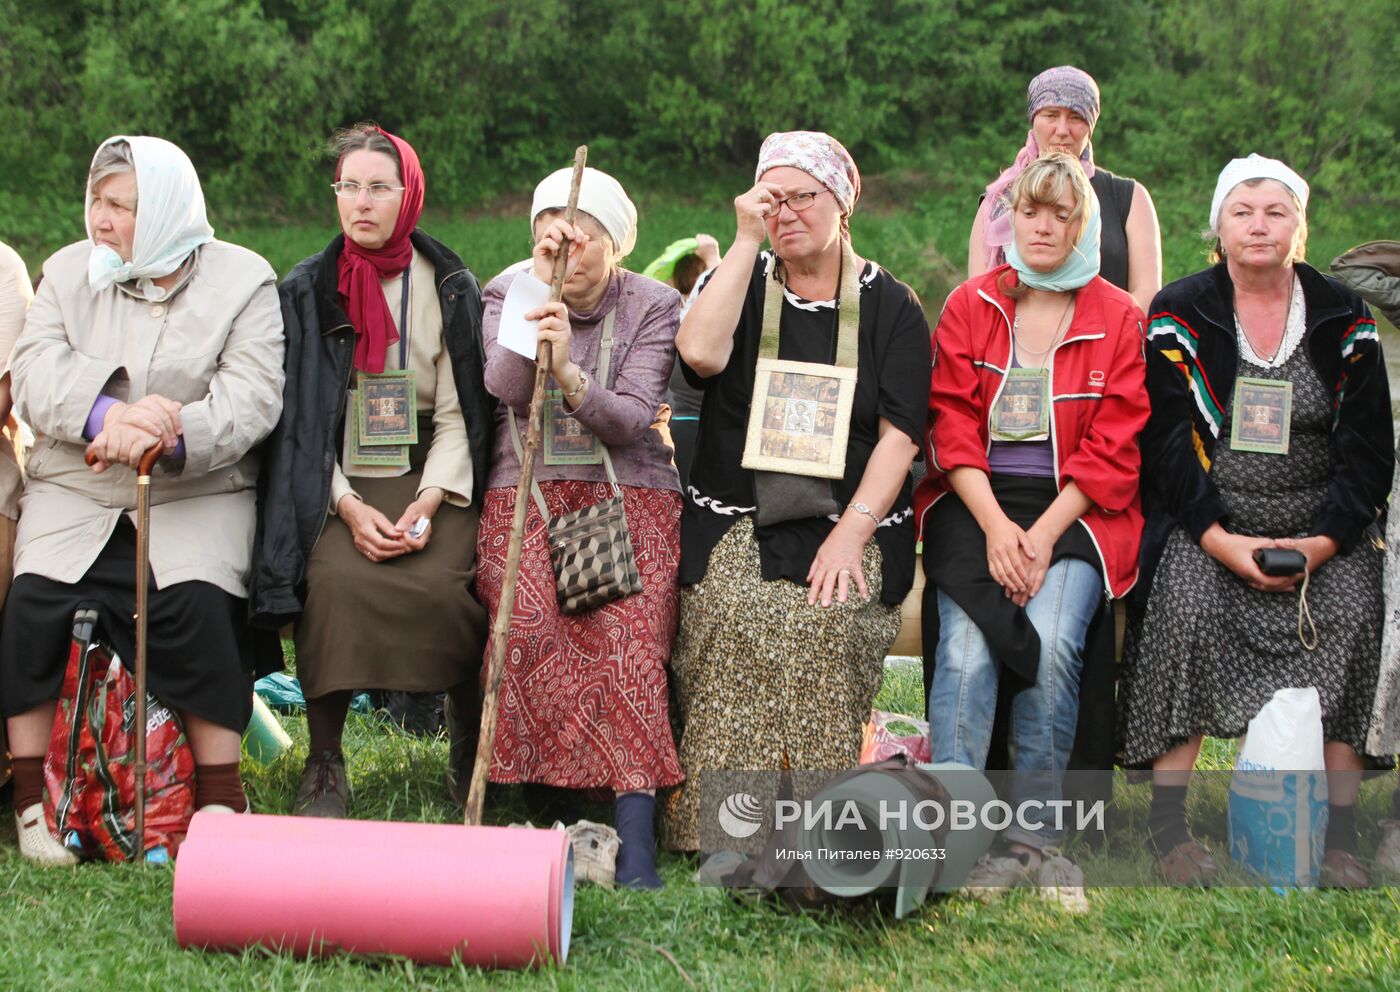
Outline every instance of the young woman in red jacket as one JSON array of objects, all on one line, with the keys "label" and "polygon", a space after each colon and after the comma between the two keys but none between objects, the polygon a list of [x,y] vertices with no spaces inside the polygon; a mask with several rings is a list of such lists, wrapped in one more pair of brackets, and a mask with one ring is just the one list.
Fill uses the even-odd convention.
[{"label": "young woman in red jacket", "polygon": [[[1018,773],[1012,803],[1057,801],[1076,730],[1085,634],[1104,596],[1121,597],[1135,582],[1142,521],[1138,492],[1138,435],[1150,413],[1144,382],[1143,314],[1130,295],[1100,279],[1098,202],[1078,162],[1063,153],[1050,153],[1028,166],[1011,189],[1014,240],[1008,247],[1008,262],[966,282],[950,295],[936,331],[926,452],[931,470],[915,497],[929,583],[936,588],[940,630],[929,705],[933,760],[986,766],[1002,669],[1014,683],[1007,744],[1012,768]],[[1052,809],[1032,806],[1006,832],[1009,856],[983,859],[967,884],[992,892],[1035,879],[1071,910],[1083,911],[1082,873],[1056,850],[1063,835]]]}]

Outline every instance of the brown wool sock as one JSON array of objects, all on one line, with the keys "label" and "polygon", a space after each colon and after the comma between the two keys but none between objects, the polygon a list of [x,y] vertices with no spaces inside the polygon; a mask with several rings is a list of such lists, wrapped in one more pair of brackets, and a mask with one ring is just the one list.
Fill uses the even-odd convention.
[{"label": "brown wool sock", "polygon": [[227,806],[237,813],[243,813],[249,806],[239,776],[239,764],[235,762],[215,765],[196,764],[196,781],[195,804],[196,810],[215,804]]},{"label": "brown wool sock", "polygon": [[14,807],[16,814],[21,813],[30,806],[41,801],[44,787],[43,770],[44,757],[13,758],[12,762]]}]

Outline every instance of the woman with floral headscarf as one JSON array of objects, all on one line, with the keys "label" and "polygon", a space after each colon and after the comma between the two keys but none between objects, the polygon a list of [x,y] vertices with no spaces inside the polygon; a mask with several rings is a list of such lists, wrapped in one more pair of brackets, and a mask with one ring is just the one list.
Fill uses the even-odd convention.
[{"label": "woman with floral headscarf", "polygon": [[247,805],[238,774],[241,734],[252,712],[252,675],[280,664],[274,640],[255,638],[245,624],[260,460],[255,448],[272,429],[281,409],[283,334],[272,268],[261,257],[212,236],[196,171],[183,150],[160,138],[117,135],[98,148],[89,172],[86,199],[87,238],[52,255],[11,360],[16,414],[35,429],[37,443],[28,458],[11,587],[0,637],[0,712],[7,716],[15,773],[15,803],[22,856],[42,864],[69,864],[77,859],[48,832],[40,801],[46,752],[78,605],[95,605],[102,633],[123,659],[134,658],[135,472],[144,453],[159,445],[148,538],[152,585],[148,605],[149,689],[179,713],[196,762],[195,807],[241,812]]},{"label": "woman with floral headscarf", "polygon": [[1026,166],[1044,153],[1057,150],[1078,158],[1101,205],[1101,277],[1132,294],[1144,311],[1161,284],[1162,268],[1160,234],[1154,205],[1145,187],[1131,179],[1117,176],[1095,164],[1091,139],[1100,111],[1099,87],[1090,75],[1070,65],[1045,70],[1030,81],[1027,92],[1027,108],[1030,125],[1025,144],[1011,165],[986,189],[969,236],[968,277],[974,277],[1006,262],[1006,249],[1012,239],[1009,190]]},{"label": "woman with floral headscarf", "polygon": [[476,279],[456,254],[417,228],[425,197],[425,177],[412,145],[372,124],[359,124],[334,136],[335,192],[341,231],[325,250],[301,262],[279,287],[288,336],[287,411],[269,446],[253,605],[255,616],[270,626],[294,621],[297,673],[306,696],[310,749],[292,810],[297,816],[344,817],[350,795],[340,739],[352,691],[362,688],[448,693],[452,783],[460,781],[473,756],[479,670],[487,620],[473,593],[477,521],[492,439],[491,404],[482,385],[481,306]]},{"label": "woman with floral headscarf", "polygon": [[882,680],[884,655],[900,629],[899,605],[912,584],[914,563],[910,471],[925,420],[930,354],[927,322],[913,290],[854,252],[848,222],[860,193],[860,174],[843,145],[819,131],[770,134],[761,149],[753,187],[734,200],[738,227],[734,244],[709,277],[683,323],[676,342],[690,382],[704,392],[696,455],[685,499],[682,530],[681,619],[672,665],[683,726],[680,753],[689,783],[668,801],[669,843],[682,850],[703,845],[695,774],[708,769],[837,769],[856,762],[863,723]]}]

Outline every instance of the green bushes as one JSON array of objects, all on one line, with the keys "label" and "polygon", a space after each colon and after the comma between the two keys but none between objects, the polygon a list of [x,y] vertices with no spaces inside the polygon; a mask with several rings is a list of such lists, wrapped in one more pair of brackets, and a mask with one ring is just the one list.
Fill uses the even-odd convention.
[{"label": "green bushes", "polygon": [[1389,44],[1400,30],[1400,7],[1386,0],[1245,0],[1225,6],[1201,0],[1072,0],[1056,5],[1006,0],[842,0],[821,6],[777,0],[278,0],[73,0],[45,5],[0,0],[0,134],[0,236],[35,257],[79,231],[78,193],[91,151],[102,137],[121,132],[161,133],[189,151],[202,175],[215,222],[301,218],[328,178],[317,149],[333,127],[372,117],[415,142],[428,172],[430,209],[456,211],[529,186],[587,140],[596,163],[639,187],[733,194],[766,132],[819,127],[841,136],[866,171],[913,170],[967,198],[1013,155],[1025,128],[1023,86],[1037,70],[1066,61],[1081,65],[1101,80],[1105,110],[1095,142],[1101,162],[1146,181],[1162,207],[1199,217],[1221,162],[1249,149],[1284,156],[1314,181],[1321,201],[1394,218],[1400,214],[1400,162],[1395,155],[1400,87]]}]

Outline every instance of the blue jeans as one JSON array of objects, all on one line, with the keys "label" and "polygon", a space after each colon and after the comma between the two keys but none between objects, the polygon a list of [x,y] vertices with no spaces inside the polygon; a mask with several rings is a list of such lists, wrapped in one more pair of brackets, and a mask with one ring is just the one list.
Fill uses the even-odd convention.
[{"label": "blue jeans", "polygon": [[[1063,558],[1048,570],[1039,593],[1025,606],[1028,617],[1040,637],[1040,654],[1035,684],[1018,691],[1012,698],[1008,750],[1015,781],[1010,795],[1013,810],[1027,800],[1060,801],[1063,774],[1068,762],[1077,729],[1080,679],[1086,633],[1104,592],[1097,568],[1081,559]],[[956,603],[939,590],[938,605],[941,625],[929,709],[933,762],[959,762],[981,770],[987,761],[997,701],[1000,667],[980,629]],[[1027,829],[1015,820],[1005,833],[1008,840],[1038,848],[1056,845],[1063,837],[1064,829],[1056,829],[1054,812],[1030,806],[1024,816],[1025,823],[1041,829]]]}]

